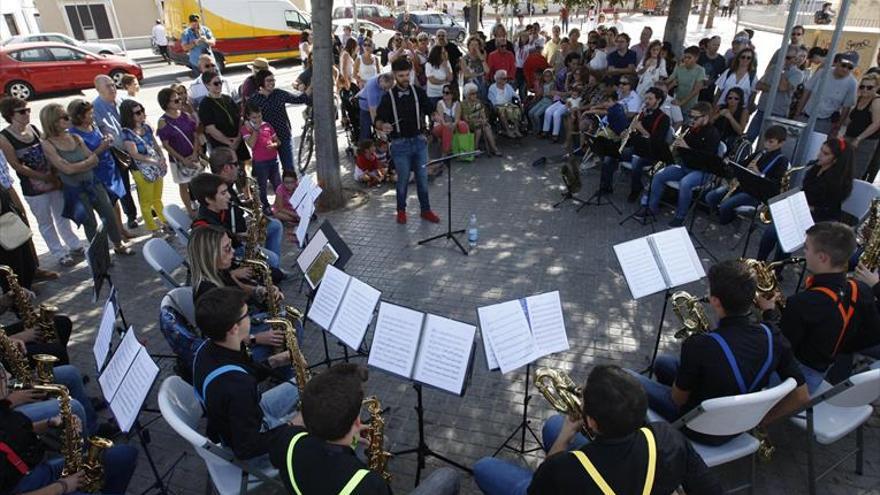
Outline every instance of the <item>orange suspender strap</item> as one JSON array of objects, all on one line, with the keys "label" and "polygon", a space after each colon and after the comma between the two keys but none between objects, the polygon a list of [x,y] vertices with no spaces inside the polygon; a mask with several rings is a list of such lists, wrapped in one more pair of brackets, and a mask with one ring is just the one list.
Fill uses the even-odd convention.
[{"label": "orange suspender strap", "polygon": [[858,285],[852,280],[848,280],[850,287],[850,304],[846,310],[839,299],[837,293],[826,287],[810,287],[810,290],[818,291],[828,296],[836,304],[842,318],[843,324],[831,356],[836,356],[842,343],[848,329],[851,320],[854,314],[855,306],[858,299]]}]

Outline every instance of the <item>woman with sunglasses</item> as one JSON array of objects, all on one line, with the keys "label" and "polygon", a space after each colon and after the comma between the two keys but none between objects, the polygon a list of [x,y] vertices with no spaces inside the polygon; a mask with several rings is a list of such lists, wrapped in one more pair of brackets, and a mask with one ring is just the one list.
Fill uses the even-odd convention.
[{"label": "woman with sunglasses", "polygon": [[749,48],[744,48],[738,52],[732,60],[729,68],[720,74],[716,83],[718,90],[714,103],[716,107],[722,107],[726,105],[726,97],[728,92],[731,88],[738,87],[743,91],[745,98],[743,102],[747,108],[753,108],[754,99],[756,92],[757,77],[755,76],[756,70],[755,51]]},{"label": "woman with sunglasses", "polygon": [[219,147],[228,147],[235,151],[239,162],[245,164],[250,161],[250,154],[239,133],[241,120],[239,107],[230,96],[223,93],[223,80],[217,71],[205,71],[201,77],[208,89],[208,94],[198,105],[198,114],[199,120],[204,127],[208,143],[211,149]]},{"label": "woman with sunglasses", "polygon": [[[124,100],[120,106],[120,120],[123,127],[122,138],[125,151],[132,157],[136,169],[132,174],[137,188],[138,200],[147,230],[156,238],[174,237],[174,231],[167,225],[163,212],[164,207],[162,200],[163,177],[167,174],[167,163],[156,141],[152,128],[147,124],[144,107],[136,100]],[[158,220],[157,224],[154,215]]]},{"label": "woman with sunglasses", "polygon": [[365,82],[379,74],[382,70],[381,61],[375,56],[374,51],[375,47],[374,42],[371,38],[365,38],[363,45],[363,53],[355,58],[353,69],[358,87],[364,87]]},{"label": "woman with sunglasses", "polygon": [[442,96],[441,100],[437,102],[434,118],[435,123],[432,132],[433,135],[441,141],[441,148],[443,155],[447,155],[452,148],[452,144],[453,134],[466,134],[470,132],[468,124],[462,119],[462,111],[457,95],[451,85],[448,84],[442,87]]},{"label": "woman with sunglasses", "polygon": [[196,176],[204,171],[200,154],[200,144],[196,121],[188,114],[183,111],[183,100],[172,88],[163,88],[158,95],[158,102],[164,113],[158,120],[156,133],[170,159],[172,180],[178,185],[180,198],[189,216],[194,218],[195,212],[189,192],[188,183]]},{"label": "woman with sunglasses", "polygon": [[746,108],[744,102],[744,94],[742,89],[738,87],[734,87],[729,89],[724,100],[725,104],[719,108],[715,108],[712,118],[712,123],[718,130],[722,140],[729,150],[733,149],[734,142],[743,134],[749,119],[749,113]]},{"label": "woman with sunglasses", "polygon": [[863,77],[858,87],[858,98],[855,105],[849,115],[845,136],[849,144],[854,150],[855,177],[860,178],[869,182],[873,182],[880,167],[880,154],[875,153],[880,139],[880,96],[877,91],[880,86],[880,74],[870,73]]}]

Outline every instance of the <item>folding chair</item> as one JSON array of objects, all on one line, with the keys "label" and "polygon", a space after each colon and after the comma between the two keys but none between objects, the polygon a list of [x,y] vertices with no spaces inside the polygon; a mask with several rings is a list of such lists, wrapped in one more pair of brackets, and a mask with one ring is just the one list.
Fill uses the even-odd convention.
[{"label": "folding chair", "polygon": [[171,275],[175,270],[182,266],[189,268],[185,259],[163,239],[154,238],[149,240],[144,246],[142,252],[146,261],[171,289],[184,286],[185,284],[179,282]]},{"label": "folding chair", "polygon": [[841,207],[842,211],[852,216],[855,220],[856,224],[860,223],[868,213],[871,203],[874,198],[880,197],[880,188],[872,184],[862,180],[854,179],[850,196],[842,203]]},{"label": "folding chair", "polygon": [[179,205],[173,204],[164,205],[163,213],[167,221],[185,245],[189,239],[189,228],[192,221],[188,214]]}]

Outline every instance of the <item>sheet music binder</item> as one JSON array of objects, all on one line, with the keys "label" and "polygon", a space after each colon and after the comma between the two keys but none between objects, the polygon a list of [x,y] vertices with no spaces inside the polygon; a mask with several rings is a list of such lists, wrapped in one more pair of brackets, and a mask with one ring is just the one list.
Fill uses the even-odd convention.
[{"label": "sheet music binder", "polygon": [[[159,368],[151,358],[146,348],[138,342],[133,327],[129,327],[120,345],[111,357],[104,370],[98,378],[102,393],[122,432],[128,433],[134,425],[145,400],[159,372]],[[133,353],[125,352],[118,352],[126,346],[136,349]],[[121,375],[119,379],[109,376],[109,373]],[[135,363],[140,363],[138,368]],[[119,393],[123,391],[128,393]]]},{"label": "sheet music binder", "polygon": [[[336,255],[336,260],[331,264],[339,269],[343,269],[353,254],[351,250],[348,246],[342,239],[329,222],[324,220],[308,243],[297,258],[297,264],[305,276],[307,282],[313,290],[320,284],[320,278],[310,277],[309,273],[314,264],[315,260],[328,245]],[[323,270],[320,275],[323,276]]]},{"label": "sheet music binder", "polygon": [[[359,349],[370,323],[377,304],[381,295],[380,291],[328,264],[323,280],[316,293],[313,303],[310,307],[307,317],[323,329],[336,337],[354,350]],[[361,301],[365,306],[358,308],[351,308],[355,290],[360,293]]]},{"label": "sheet music binder", "polygon": [[704,269],[686,229],[679,227],[615,245],[614,250],[623,271],[624,276],[634,299],[636,299],[701,279],[706,275]]},{"label": "sheet music binder", "polygon": [[774,226],[776,230],[779,244],[784,252],[791,253],[798,250],[804,245],[807,230],[815,224],[804,192],[797,187],[770,199],[768,203]]}]

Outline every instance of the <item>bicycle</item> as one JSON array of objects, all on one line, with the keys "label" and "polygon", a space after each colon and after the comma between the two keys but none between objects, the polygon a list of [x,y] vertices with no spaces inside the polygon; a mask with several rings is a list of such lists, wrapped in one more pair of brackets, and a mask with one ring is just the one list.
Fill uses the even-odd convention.
[{"label": "bicycle", "polygon": [[304,121],[305,121],[299,145],[297,156],[297,162],[300,175],[305,173],[311,161],[314,150],[314,127],[313,108],[308,105],[303,112]]}]

